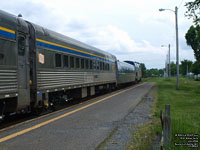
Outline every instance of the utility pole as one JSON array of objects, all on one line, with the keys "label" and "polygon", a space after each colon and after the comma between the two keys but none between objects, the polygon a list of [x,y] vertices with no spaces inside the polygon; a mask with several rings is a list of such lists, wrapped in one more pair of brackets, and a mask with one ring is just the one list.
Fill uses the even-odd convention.
[{"label": "utility pole", "polygon": [[169,45],[169,79],[171,76],[171,69],[170,56],[170,43]]},{"label": "utility pole", "polygon": [[178,15],[177,17],[178,13],[178,9],[176,5],[175,10],[175,19],[176,27],[175,25],[176,33],[176,58],[177,72],[177,89],[179,89],[179,49],[178,34],[178,17],[177,19]]},{"label": "utility pole", "polygon": [[159,9],[159,11],[163,11],[167,10],[171,11],[175,13],[175,24],[176,38],[176,62],[177,76],[177,86],[176,84],[178,90],[179,88],[179,49],[178,34],[178,9],[176,5],[175,10],[176,11],[169,9],[162,9],[164,8]]},{"label": "utility pole", "polygon": [[166,70],[167,76],[169,79],[169,58],[168,60],[169,57],[167,53],[166,58]]}]

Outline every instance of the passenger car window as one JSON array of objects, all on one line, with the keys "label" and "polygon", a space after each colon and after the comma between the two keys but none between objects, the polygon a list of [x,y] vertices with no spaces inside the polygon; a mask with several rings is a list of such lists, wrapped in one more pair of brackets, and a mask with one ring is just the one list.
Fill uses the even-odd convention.
[{"label": "passenger car window", "polygon": [[56,67],[61,67],[61,54],[55,54],[55,59]]},{"label": "passenger car window", "polygon": [[100,70],[104,69],[103,68],[103,64],[104,63],[100,62]]},{"label": "passenger car window", "polygon": [[90,62],[90,69],[93,69],[93,63],[91,59]]},{"label": "passenger car window", "polygon": [[108,70],[108,64],[106,62],[105,66],[105,70]]},{"label": "passenger car window", "polygon": [[96,69],[99,70],[100,68],[100,62],[98,61],[96,61]]},{"label": "passenger car window", "polygon": [[0,52],[0,59],[3,59],[4,58],[4,54]]},{"label": "passenger car window", "polygon": [[[3,39],[0,38],[0,65],[4,65],[8,66],[6,65],[16,66],[17,61],[16,58],[18,58],[14,55],[16,55],[15,52],[16,44],[15,42]],[[18,50],[18,47],[17,48]],[[17,53],[18,55],[18,52]]]},{"label": "passenger car window", "polygon": [[25,38],[23,36],[19,36],[18,39],[18,54],[22,56],[24,56],[25,52]]},{"label": "passenger car window", "polygon": [[78,58],[76,58],[76,68],[80,68],[80,59]]},{"label": "passenger car window", "polygon": [[64,55],[63,58],[63,65],[64,67],[68,67],[68,56]]},{"label": "passenger car window", "polygon": [[84,63],[85,65],[84,60],[84,59],[81,59],[81,68],[84,69]]},{"label": "passenger car window", "polygon": [[86,69],[90,68],[89,67],[89,60],[87,58],[85,62],[86,64]]},{"label": "passenger car window", "polygon": [[74,57],[71,56],[70,59],[70,68],[74,68]]}]

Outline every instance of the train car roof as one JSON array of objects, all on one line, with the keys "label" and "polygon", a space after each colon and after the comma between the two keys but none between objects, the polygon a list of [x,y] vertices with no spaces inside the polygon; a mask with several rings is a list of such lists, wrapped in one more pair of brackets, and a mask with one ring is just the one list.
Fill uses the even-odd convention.
[{"label": "train car roof", "polygon": [[104,56],[111,58],[115,60],[116,58],[115,56],[105,51],[99,49],[95,47],[91,46],[79,41],[64,35],[51,30],[45,28],[36,24],[32,23],[32,24],[34,27],[36,31],[36,36],[39,36],[40,38],[44,38],[48,40],[55,40],[56,42],[56,43],[60,44],[64,44],[68,43],[67,44],[72,46],[72,49],[74,45],[75,46],[88,52],[93,53]]},{"label": "train car roof", "polygon": [[24,33],[28,33],[28,26],[24,19],[20,17],[13,15],[4,11],[0,10],[0,22],[1,30],[11,33],[13,33],[15,36],[15,31],[17,30]]},{"label": "train car roof", "polygon": [[135,63],[132,61],[123,61],[125,62],[135,66]]},{"label": "train car roof", "polygon": [[137,67],[140,67],[140,63],[132,61],[126,60],[127,61],[123,61]]},{"label": "train car roof", "polygon": [[16,30],[17,21],[17,17],[14,15],[8,13],[4,11],[0,10],[0,25],[6,27],[10,28],[8,29],[12,29]]},{"label": "train car roof", "polygon": [[126,62],[117,61],[120,68],[122,67],[126,67],[134,70],[134,69],[133,65],[130,64]]}]

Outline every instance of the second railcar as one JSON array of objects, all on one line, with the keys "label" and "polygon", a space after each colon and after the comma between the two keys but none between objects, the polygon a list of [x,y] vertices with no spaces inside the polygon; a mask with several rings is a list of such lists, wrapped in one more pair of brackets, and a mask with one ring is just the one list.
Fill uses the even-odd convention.
[{"label": "second railcar", "polygon": [[135,67],[134,67],[128,63],[124,62],[117,61],[117,83],[118,85],[123,84],[135,82],[136,78],[136,72]]},{"label": "second railcar", "polygon": [[141,81],[142,77],[142,73],[140,63],[132,61],[123,61],[130,64],[135,68],[136,72],[136,79],[135,77],[136,81],[137,82]]}]

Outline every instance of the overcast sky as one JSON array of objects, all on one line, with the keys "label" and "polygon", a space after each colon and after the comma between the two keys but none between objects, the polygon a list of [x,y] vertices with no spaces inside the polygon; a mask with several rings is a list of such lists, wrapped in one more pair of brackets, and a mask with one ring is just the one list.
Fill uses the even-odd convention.
[{"label": "overcast sky", "polygon": [[184,4],[189,0],[16,0],[5,0],[1,2],[0,9],[13,14],[17,15],[21,13],[24,19],[73,38],[113,54],[120,60],[132,60],[144,63],[147,68],[164,68],[168,47],[161,47],[161,45],[166,45],[171,44],[171,60],[175,61],[176,56],[175,41],[175,16],[173,12],[169,11],[158,12],[159,8],[173,9],[174,10],[177,5],[179,8],[178,13],[179,35],[180,61],[184,59],[195,60],[193,50],[187,46],[184,36],[188,29],[192,24],[192,20],[189,20],[183,16],[186,10]]}]

